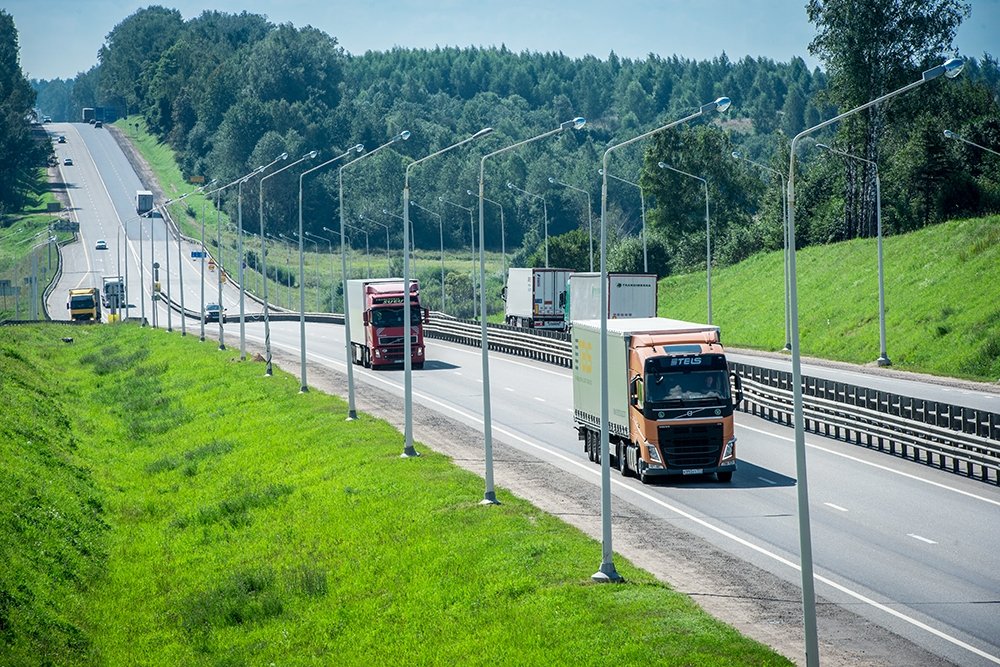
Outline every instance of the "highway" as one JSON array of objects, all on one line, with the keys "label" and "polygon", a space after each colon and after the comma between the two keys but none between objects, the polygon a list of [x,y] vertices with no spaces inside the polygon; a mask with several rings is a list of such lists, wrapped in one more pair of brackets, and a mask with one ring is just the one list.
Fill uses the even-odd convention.
[{"label": "highway", "polygon": [[[807,435],[811,522],[818,595],[899,635],[947,662],[965,665],[1000,665],[1000,488],[818,436]],[[613,473],[614,504],[639,507],[667,526],[679,528],[793,586],[799,584],[795,468],[791,429],[739,413],[737,421],[739,467],[731,485],[702,480],[647,486]],[[164,266],[166,233],[162,221],[126,223],[129,231],[120,246],[116,235],[119,222],[135,219],[133,194],[141,185],[109,132],[88,125],[63,124],[51,126],[69,142],[57,145],[60,157],[73,155],[74,167],[62,167],[75,216],[80,222],[82,242],[63,249],[65,272],[48,305],[54,318],[65,317],[65,290],[78,284],[100,284],[100,276],[117,273],[118,253],[130,266],[130,299],[151,318],[149,248]],[[500,354],[491,354],[493,430],[497,442],[553,465],[552,476],[573,476],[597,492],[599,467],[588,462],[573,427],[570,370]],[[481,433],[482,391],[479,349],[430,340],[425,370],[414,373],[414,399],[417,411],[440,413]],[[343,327],[308,324],[309,365],[344,371]],[[359,395],[374,389],[402,396],[402,371],[371,371],[355,366]],[[299,344],[298,323],[271,323],[271,345],[297,359]],[[189,310],[201,307],[198,265],[189,258],[194,246],[184,244],[185,296]],[[936,384],[889,377],[879,386],[911,386],[913,393],[960,403]],[[224,328],[227,347],[238,346],[237,291],[227,284],[223,301],[231,320]],[[160,278],[179,302],[176,241],[172,241],[170,281]],[[861,385],[870,375],[806,365],[804,374],[850,373],[850,382]],[[247,323],[247,337],[255,350],[263,344],[263,325]],[[142,290],[137,282],[140,239],[145,241]],[[996,395],[972,390],[993,410],[1000,404]],[[216,300],[216,274],[207,274],[209,301]],[[749,363],[788,365],[784,360],[762,362],[756,357],[739,358]],[[468,442],[469,456],[481,455],[481,442]],[[107,239],[109,251],[94,251],[96,238]],[[187,320],[188,334],[197,333],[197,320]],[[166,310],[157,310],[158,326],[165,326]],[[180,328],[180,315],[172,314],[174,329]]]}]

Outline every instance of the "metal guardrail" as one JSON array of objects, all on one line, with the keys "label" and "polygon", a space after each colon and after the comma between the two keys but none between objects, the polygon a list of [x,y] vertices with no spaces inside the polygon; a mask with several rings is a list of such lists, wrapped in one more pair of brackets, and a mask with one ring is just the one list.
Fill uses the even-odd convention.
[{"label": "metal guardrail", "polygon": [[[808,376],[803,376],[805,430],[818,433],[1000,486],[1000,414],[933,401],[929,401]],[[731,368],[743,378],[744,400],[740,408],[750,414],[792,426],[792,373],[731,362]],[[561,332],[531,332],[513,327],[490,324],[488,333],[490,349],[535,359],[568,368],[572,366],[572,349],[569,335]],[[425,336],[481,347],[481,328],[479,322],[451,319],[437,313],[425,327]]]}]

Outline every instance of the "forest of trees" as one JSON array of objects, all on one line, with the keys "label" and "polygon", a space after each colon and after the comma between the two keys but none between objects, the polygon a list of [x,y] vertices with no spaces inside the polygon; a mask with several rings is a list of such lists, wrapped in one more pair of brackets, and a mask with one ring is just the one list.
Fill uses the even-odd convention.
[{"label": "forest of trees", "polygon": [[[458,208],[441,206],[439,196],[468,207],[478,182],[478,156],[556,127],[574,116],[586,116],[588,125],[505,155],[487,165],[486,195],[504,206],[508,253],[517,248],[516,264],[541,263],[542,211],[537,199],[505,187],[508,182],[546,199],[552,264],[579,270],[589,267],[588,200],[582,193],[549,182],[550,177],[590,192],[595,229],[600,213],[600,162],[605,148],[681,117],[722,95],[734,101],[726,114],[712,114],[616,154],[608,173],[644,187],[651,269],[661,275],[704,265],[704,192],[699,182],[657,167],[659,161],[708,180],[715,262],[726,264],[782,245],[780,187],[767,171],[732,158],[732,151],[786,173],[790,138],[803,129],[916,78],[950,54],[953,35],[969,8],[956,0],[929,2],[937,18],[923,21],[919,4],[892,0],[811,0],[806,7],[818,33],[810,49],[826,66],[811,71],[800,57],[785,63],[748,57],[732,63],[724,54],[705,62],[651,54],[644,59],[568,57],[558,53],[514,53],[504,48],[444,48],[346,54],[334,37],[312,28],[273,24],[257,14],[208,11],[186,22],[178,11],[154,5],[128,16],[110,32],[93,68],[71,80],[33,81],[40,109],[57,120],[76,120],[83,106],[114,107],[121,114],[142,114],[149,129],[175,150],[184,174],[231,181],[284,151],[295,157],[317,148],[325,160],[360,142],[370,150],[406,128],[413,136],[344,173],[346,212],[354,225],[369,226],[360,215],[393,223],[381,210],[400,211],[404,165],[488,126],[495,132],[465,149],[421,166],[412,175],[413,199],[443,215],[448,247],[469,246],[467,218]],[[936,82],[816,139],[880,163],[885,232],[904,232],[953,217],[1000,211],[1000,172],[996,158],[943,137],[945,127],[987,146],[1000,146],[1000,73],[995,58],[970,59],[960,78]],[[800,157],[797,240],[803,245],[874,235],[870,168],[811,149]],[[613,179],[609,185],[609,264],[617,270],[642,269],[639,188]],[[287,234],[297,222],[297,172],[293,169],[267,181],[268,226]],[[337,216],[336,168],[315,177],[306,193],[305,220],[314,233]],[[414,208],[416,247],[438,247],[438,221]],[[499,211],[487,207],[488,249],[500,249]],[[257,210],[244,210],[244,223],[253,228]]]}]

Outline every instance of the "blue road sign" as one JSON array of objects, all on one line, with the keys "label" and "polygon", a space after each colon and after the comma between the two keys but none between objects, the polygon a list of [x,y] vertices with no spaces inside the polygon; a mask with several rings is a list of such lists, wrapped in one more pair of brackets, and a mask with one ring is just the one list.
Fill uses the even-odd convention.
[{"label": "blue road sign", "polygon": [[204,251],[192,251],[191,253],[191,257],[194,258],[202,258],[207,257],[207,253]]}]

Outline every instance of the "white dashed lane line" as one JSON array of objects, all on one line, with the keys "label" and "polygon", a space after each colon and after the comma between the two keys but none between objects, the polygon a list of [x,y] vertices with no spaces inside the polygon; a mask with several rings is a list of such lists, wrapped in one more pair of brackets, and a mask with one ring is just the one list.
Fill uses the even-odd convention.
[{"label": "white dashed lane line", "polygon": [[910,533],[907,536],[928,544],[937,544],[937,542],[933,540],[923,537],[919,535]]},{"label": "white dashed lane line", "polygon": [[832,503],[826,502],[823,504],[835,510],[842,512],[847,512],[849,511],[845,508]]}]

